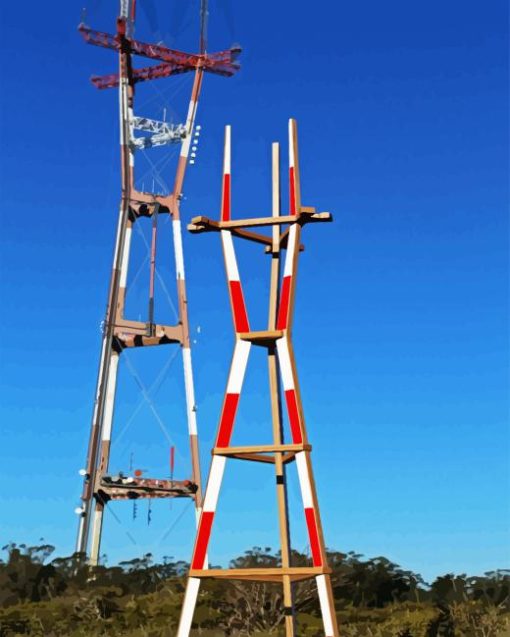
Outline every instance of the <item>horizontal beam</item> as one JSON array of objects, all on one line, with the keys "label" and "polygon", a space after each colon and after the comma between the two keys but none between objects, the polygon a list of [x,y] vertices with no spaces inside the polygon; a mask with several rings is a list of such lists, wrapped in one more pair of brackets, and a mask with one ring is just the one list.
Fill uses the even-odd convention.
[{"label": "horizontal beam", "polygon": [[268,347],[274,346],[277,340],[283,337],[284,333],[282,330],[267,330],[265,331],[259,331],[243,332],[239,333],[239,338],[244,341],[250,342],[255,345],[261,346]]},{"label": "horizontal beam", "polygon": [[[205,54],[192,54],[168,48],[162,45],[145,43],[126,37],[126,25],[125,20],[120,19],[117,24],[117,34],[113,35],[108,33],[94,30],[82,23],[78,28],[85,41],[90,44],[159,61],[163,63],[155,66],[132,70],[132,79],[133,83],[200,69],[210,73],[225,76],[231,76],[239,70],[240,66],[237,61],[241,49],[237,47],[217,52]],[[119,80],[118,73],[104,76],[96,76],[92,78],[93,84],[98,88],[103,89],[118,86]]]},{"label": "horizontal beam", "polygon": [[197,485],[189,480],[178,480],[145,478],[141,478],[130,476],[109,476],[103,475],[96,478],[96,489],[93,494],[98,499],[104,502],[111,500],[130,500],[156,498],[170,498],[187,497],[194,498],[197,491]]},{"label": "horizontal beam", "polygon": [[233,48],[212,53],[202,54],[194,54],[172,49],[160,44],[146,43],[126,37],[121,22],[118,22],[118,31],[115,35],[95,30],[82,23],[77,27],[86,43],[118,51],[122,50],[143,57],[182,66],[201,67],[205,68],[212,67],[216,64],[237,66],[236,61],[241,52],[241,48]]},{"label": "horizontal beam", "polygon": [[[174,75],[190,72],[195,70],[194,66],[185,67],[174,64],[166,63],[156,65],[132,70],[132,80],[134,84],[145,81],[164,78]],[[95,75],[90,78],[91,83],[100,90],[111,88],[115,88],[119,86],[119,77],[118,73],[114,73],[100,76]]]},{"label": "horizontal beam", "polygon": [[183,341],[183,334],[182,325],[171,326],[159,325],[153,325],[151,326],[146,323],[121,319],[117,319],[114,328],[114,337],[119,342],[120,349],[137,347],[161,345],[166,344],[177,343],[181,344]]},{"label": "horizontal beam", "polygon": [[284,577],[289,577],[291,581],[297,581],[315,578],[319,575],[330,574],[333,569],[321,567],[279,567],[274,568],[256,568],[234,569],[191,569],[189,573],[189,577],[204,578],[214,578],[221,579],[267,581],[281,582]]},{"label": "horizontal beam", "polygon": [[194,233],[207,231],[230,230],[241,228],[254,227],[263,227],[288,224],[298,222],[302,224],[310,222],[328,222],[332,221],[332,214],[327,212],[317,213],[311,213],[303,212],[298,215],[292,215],[268,217],[250,218],[240,219],[225,221],[214,221],[205,216],[200,216],[194,217],[188,226],[188,230]]},{"label": "horizontal beam", "polygon": [[212,455],[232,456],[236,456],[254,454],[285,453],[292,452],[297,453],[303,451],[311,451],[312,447],[308,444],[289,444],[271,445],[240,446],[214,447],[212,451]]}]

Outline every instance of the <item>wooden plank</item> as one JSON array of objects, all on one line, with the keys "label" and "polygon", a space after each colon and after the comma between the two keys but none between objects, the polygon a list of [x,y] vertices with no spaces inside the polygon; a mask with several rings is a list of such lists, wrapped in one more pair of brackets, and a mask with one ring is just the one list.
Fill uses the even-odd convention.
[{"label": "wooden plank", "polygon": [[275,462],[274,457],[269,455],[255,454],[246,454],[243,453],[239,454],[233,454],[229,455],[229,457],[241,460],[260,462],[272,464]]},{"label": "wooden plank", "polygon": [[250,342],[255,345],[258,345],[268,347],[274,346],[276,340],[283,337],[283,330],[266,330],[264,331],[257,331],[245,332],[239,333],[239,339]]},{"label": "wooden plank", "polygon": [[314,578],[320,575],[329,574],[332,572],[332,568],[315,567],[279,567],[274,568],[255,568],[233,569],[191,569],[189,573],[190,577],[223,579],[242,580],[252,580],[281,582],[284,577],[289,577],[292,581],[296,581]]},{"label": "wooden plank", "polygon": [[302,451],[311,451],[312,447],[308,444],[290,444],[276,444],[266,445],[244,446],[214,447],[212,451],[213,455],[220,455],[227,456],[244,454],[277,453],[281,453],[292,452],[296,453]]}]

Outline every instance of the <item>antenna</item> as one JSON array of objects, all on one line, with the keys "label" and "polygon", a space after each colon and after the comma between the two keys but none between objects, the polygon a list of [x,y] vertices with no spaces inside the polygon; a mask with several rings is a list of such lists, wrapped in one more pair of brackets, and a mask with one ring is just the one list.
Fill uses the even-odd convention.
[{"label": "antenna", "polygon": [[[186,53],[157,44],[148,44],[134,39],[137,0],[120,0],[120,10],[114,34],[94,30],[82,22],[78,29],[86,43],[115,51],[119,58],[119,73],[93,77],[91,82],[99,89],[118,87],[119,95],[121,201],[106,312],[102,333],[102,344],[86,465],[82,472],[83,484],[76,551],[89,555],[89,565],[96,566],[99,561],[104,509],[114,500],[148,499],[148,522],[150,522],[151,500],[155,498],[187,498],[193,501],[198,515],[202,505],[202,495],[196,414],[180,211],[180,204],[204,73],[232,76],[239,68],[236,57],[229,49],[205,55],[208,7],[204,0],[201,5],[200,26],[201,31],[200,52],[195,54]],[[163,479],[147,477],[138,469],[130,477],[110,475],[109,465],[114,421],[119,361],[124,357],[128,363],[127,350],[133,348],[145,348],[149,357],[152,348],[160,346],[179,346],[182,356],[185,390],[180,398],[185,400],[191,459],[187,475],[177,479]],[[186,121],[176,125],[166,123],[166,107],[162,122],[136,115],[135,84],[188,72],[194,74]],[[135,310],[146,315],[136,320],[125,316],[128,274],[134,225],[144,218],[152,220],[152,239],[149,246],[150,279],[147,305]],[[155,316],[156,234],[165,231],[172,233],[177,285],[176,290],[177,324],[156,323]],[[180,151],[175,168],[174,184],[169,194],[152,192],[139,191],[135,185],[136,151],[178,144]],[[144,398],[151,403],[151,410],[161,427],[161,421],[144,386],[138,384]],[[159,215],[168,215],[172,224],[157,224]],[[151,66],[136,67],[135,62],[139,57],[149,61]]]},{"label": "antenna", "polygon": [[208,16],[209,16],[208,9],[208,0],[201,0],[200,17],[200,53],[205,54],[207,50],[207,38]]}]

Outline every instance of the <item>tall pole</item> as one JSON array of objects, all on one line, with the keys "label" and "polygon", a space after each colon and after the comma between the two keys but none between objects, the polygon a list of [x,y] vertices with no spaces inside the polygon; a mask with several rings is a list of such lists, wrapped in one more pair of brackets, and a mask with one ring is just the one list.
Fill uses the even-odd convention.
[{"label": "tall pole", "polygon": [[[275,446],[274,461],[276,477],[276,485],[282,567],[287,569],[291,566],[290,557],[290,549],[291,545],[288,508],[286,465],[284,461],[284,454],[281,450],[284,440],[280,384],[277,351],[275,345],[268,347],[268,365],[273,434],[273,441]],[[273,332],[276,328],[276,323],[280,285],[280,251],[281,235],[280,226],[272,225],[270,289],[268,327],[268,332]],[[280,216],[281,197],[280,192],[280,147],[278,143],[272,143],[272,214],[275,219]],[[282,579],[284,603],[286,637],[295,637],[295,615],[292,583],[289,575],[283,575]]]}]

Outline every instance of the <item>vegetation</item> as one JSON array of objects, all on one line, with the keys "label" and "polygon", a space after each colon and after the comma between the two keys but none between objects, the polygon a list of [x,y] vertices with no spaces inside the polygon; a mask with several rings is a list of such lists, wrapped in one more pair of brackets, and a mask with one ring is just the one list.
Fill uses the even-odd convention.
[{"label": "vegetation", "polygon": [[[110,567],[102,566],[91,572],[80,555],[53,558],[54,547],[50,545],[30,546],[11,544],[3,547],[7,558],[0,562],[0,637],[27,635],[38,637],[105,637],[110,635],[130,637],[168,637],[175,634],[183,595],[188,564],[167,557],[159,564],[154,563],[151,554]],[[329,552],[337,613],[344,637],[510,637],[510,571],[497,571],[474,577],[446,574],[428,585],[417,575],[382,557],[364,559],[358,554]],[[277,637],[283,634],[283,602],[279,586],[264,583],[226,582],[215,580],[204,583],[195,615],[194,634],[206,637],[257,635]],[[296,584],[295,591],[300,637],[316,637],[322,634],[319,608],[313,581]],[[279,565],[279,554],[256,547],[232,561],[233,568]],[[295,551],[293,558],[294,565],[309,564],[309,557]]]}]

